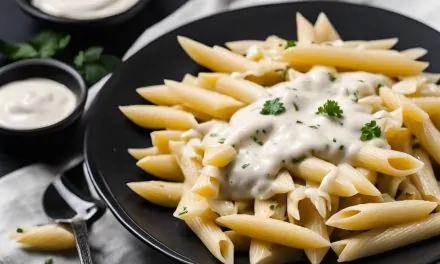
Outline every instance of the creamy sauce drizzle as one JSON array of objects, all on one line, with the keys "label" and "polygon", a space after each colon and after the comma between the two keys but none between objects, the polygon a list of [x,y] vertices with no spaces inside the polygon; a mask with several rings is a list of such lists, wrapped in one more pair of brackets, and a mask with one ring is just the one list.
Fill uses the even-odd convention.
[{"label": "creamy sauce drizzle", "polygon": [[7,128],[18,129],[33,129],[48,126],[62,120],[70,114],[74,109],[76,105],[76,96],[65,85],[49,79],[37,78],[25,79],[27,80],[15,81],[7,84],[0,87],[0,126]]},{"label": "creamy sauce drizzle", "polygon": [[[351,157],[365,144],[372,144],[379,147],[385,148],[389,147],[382,133],[380,138],[364,142],[360,140],[361,129],[365,124],[375,120],[382,130],[387,121],[388,113],[383,113],[378,116],[373,114],[371,107],[357,103],[359,98],[376,94],[376,90],[379,85],[387,85],[390,81],[385,76],[361,72],[342,73],[338,75],[331,73],[329,68],[319,66],[291,81],[278,84],[268,90],[270,96],[261,99],[236,112],[232,117],[228,126],[218,126],[210,131],[212,140],[222,141],[235,147],[238,153],[235,160],[228,167],[227,179],[222,185],[222,195],[235,199],[244,199],[249,198],[266,199],[273,195],[271,188],[276,175],[281,168],[288,168],[298,163],[306,157],[312,155],[334,163],[350,162]],[[343,118],[330,117],[316,114],[318,108],[327,102],[327,100],[335,100],[343,111]],[[262,115],[260,112],[266,101],[279,98],[285,108],[285,112],[278,115]]]},{"label": "creamy sauce drizzle", "polygon": [[59,17],[63,17],[82,20],[93,19],[107,17],[122,13],[134,6],[139,0],[32,0],[32,5],[44,12],[51,15]]}]

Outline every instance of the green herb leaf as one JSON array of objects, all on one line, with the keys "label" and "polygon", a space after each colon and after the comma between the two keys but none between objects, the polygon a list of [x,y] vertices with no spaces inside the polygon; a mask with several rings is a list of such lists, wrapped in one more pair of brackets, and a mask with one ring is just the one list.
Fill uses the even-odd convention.
[{"label": "green herb leaf", "polygon": [[255,136],[252,136],[251,139],[256,143],[261,146],[264,144],[264,143]]},{"label": "green herb leaf", "polygon": [[295,47],[296,46],[296,42],[293,40],[287,40],[286,47],[286,49],[291,47]]},{"label": "green herb leaf", "polygon": [[336,78],[333,74],[329,72],[328,75],[329,80],[332,82],[333,82],[337,79]]},{"label": "green herb leaf", "polygon": [[93,84],[100,80],[101,79],[109,73],[102,65],[98,64],[85,64],[85,65],[82,72],[85,79],[89,84]]},{"label": "green herb leaf", "polygon": [[326,115],[328,116],[342,118],[343,110],[342,110],[337,102],[333,100],[327,100],[327,102],[323,105],[319,107],[317,112],[315,113],[318,114]]},{"label": "green herb leaf", "polygon": [[296,123],[299,124],[303,124],[303,122],[299,120],[297,120]]},{"label": "green herb leaf", "polygon": [[283,104],[283,102],[281,102],[279,98],[277,98],[275,99],[266,101],[263,106],[263,107],[260,112],[260,114],[265,115],[279,115],[285,112],[285,108]]},{"label": "green herb leaf", "polygon": [[293,164],[294,163],[298,163],[301,162],[307,158],[306,156],[299,156],[301,157],[293,158],[292,159]]},{"label": "green herb leaf", "polygon": [[50,259],[45,260],[44,264],[53,264],[54,262],[52,258],[48,258]]},{"label": "green herb leaf", "polygon": [[188,213],[187,207],[184,206],[182,211],[178,214],[180,216],[184,214]]},{"label": "green herb leaf", "polygon": [[103,52],[103,48],[102,47],[94,46],[89,48],[84,51],[84,56],[85,62],[94,62],[98,61],[101,57]]},{"label": "green herb leaf", "polygon": [[287,66],[283,69],[276,69],[275,72],[280,72],[281,74],[282,79],[285,80],[287,79],[287,75],[288,71],[290,68],[290,66]]},{"label": "green herb leaf", "polygon": [[33,46],[27,43],[9,44],[5,42],[0,40],[0,52],[7,56],[10,60],[18,60],[25,59],[38,58],[39,56],[38,52],[37,52]]},{"label": "green herb leaf", "polygon": [[210,137],[215,137],[219,134],[215,133],[212,133],[211,132]]},{"label": "green herb leaf", "polygon": [[16,231],[18,233],[22,233],[25,231],[21,228],[17,228]]},{"label": "green herb leaf", "polygon": [[248,163],[244,164],[242,166],[241,165],[242,169],[246,169],[250,164],[251,163]]},{"label": "green herb leaf", "polygon": [[379,126],[378,127],[375,120],[374,120],[369,123],[366,123],[361,129],[361,135],[360,140],[363,141],[367,141],[371,140],[376,137],[379,138],[381,135],[381,130]]},{"label": "green herb leaf", "polygon": [[218,141],[218,143],[223,144],[224,144],[224,143],[226,139],[224,138],[220,138]]}]

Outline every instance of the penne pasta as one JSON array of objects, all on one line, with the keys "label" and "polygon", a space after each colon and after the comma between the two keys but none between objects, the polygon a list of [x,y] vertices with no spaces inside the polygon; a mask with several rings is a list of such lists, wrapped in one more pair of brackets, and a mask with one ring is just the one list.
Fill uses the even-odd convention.
[{"label": "penne pasta", "polygon": [[193,115],[189,113],[179,110],[168,107],[161,106],[139,105],[132,105],[130,106],[120,106],[119,108],[122,113],[129,119],[137,125],[144,128],[153,129],[164,129],[162,128],[182,130],[189,129],[196,126],[197,122]]},{"label": "penne pasta", "polygon": [[382,229],[373,229],[350,238],[338,241],[332,243],[332,248],[338,256],[338,261],[342,262],[355,260],[360,258],[377,254],[397,248],[405,246],[409,244],[418,242],[431,237],[440,235],[440,214],[437,213],[420,220]]},{"label": "penne pasta", "polygon": [[170,106],[179,104],[180,102],[178,98],[173,94],[167,86],[163,85],[154,85],[152,86],[137,88],[136,91],[140,96],[152,103],[158,105]]},{"label": "penne pasta", "polygon": [[382,203],[377,203],[361,204],[345,208],[329,218],[326,222],[327,225],[342,229],[353,230],[366,230],[374,228],[383,227],[419,220],[424,218],[436,208],[438,204],[427,201],[407,200],[409,201],[401,201]]},{"label": "penne pasta", "polygon": [[182,78],[182,83],[186,84],[191,85],[197,86],[198,85],[198,81],[197,77],[194,76],[188,73],[186,75],[185,73],[183,80]]},{"label": "penne pasta", "polygon": [[211,90],[214,90],[219,79],[225,77],[226,77],[229,75],[222,73],[202,72],[198,74],[197,82],[197,86]]},{"label": "penne pasta", "polygon": [[315,30],[313,25],[303,16],[298,12],[296,14],[297,38],[299,44],[310,44],[316,42]]},{"label": "penne pasta", "polygon": [[219,194],[220,185],[220,181],[217,179],[206,174],[204,174],[203,171],[197,179],[194,185],[191,190],[197,194],[208,199],[217,198]]},{"label": "penne pasta", "polygon": [[222,77],[216,82],[215,90],[220,93],[230,96],[242,102],[247,104],[251,103],[255,101],[259,98],[268,94],[263,87],[257,84],[247,80],[241,80],[226,76],[227,77]]},{"label": "penne pasta", "polygon": [[47,251],[65,250],[75,248],[76,243],[72,231],[68,228],[63,225],[57,224],[49,224],[47,225],[31,227],[21,228],[22,232],[15,232],[10,234],[9,237],[14,240],[18,243],[24,246],[29,249],[33,249]]},{"label": "penne pasta", "polygon": [[232,230],[229,230],[224,232],[234,244],[234,250],[239,251],[248,251],[250,247],[250,244],[251,240],[249,237],[241,235],[236,232]]},{"label": "penne pasta", "polygon": [[127,186],[133,191],[145,199],[152,203],[162,206],[172,208],[176,208],[182,196],[183,190],[183,183],[175,183],[160,181],[145,181],[143,182],[135,182],[127,183]]},{"label": "penne pasta", "polygon": [[253,238],[271,242],[290,247],[301,248],[299,249],[312,248],[320,248],[330,246],[329,242],[324,238],[318,234],[303,227],[274,219],[241,214],[233,215],[223,216],[216,219],[216,222],[222,226],[229,228],[240,234],[248,236]]},{"label": "penne pasta", "polygon": [[328,18],[325,13],[321,12],[318,16],[314,26],[315,35],[315,39],[317,43],[321,43],[331,41],[341,40],[341,38],[336,30]]},{"label": "penne pasta", "polygon": [[173,130],[162,130],[160,131],[154,131],[150,133],[151,138],[152,142],[153,145],[158,148],[158,150],[162,153],[169,153],[169,147],[168,145],[169,141],[175,141],[180,140],[181,136],[183,133],[183,131]]},{"label": "penne pasta", "polygon": [[191,186],[195,183],[198,176],[202,167],[201,163],[197,162],[188,155],[188,151],[184,150],[189,148],[183,142],[179,141],[171,141],[169,144],[170,150],[178,164],[184,176],[185,183]]},{"label": "penne pasta", "polygon": [[264,45],[265,42],[260,40],[241,40],[237,41],[233,41],[227,42],[226,41],[225,46],[233,52],[239,54],[244,55],[247,53],[248,49],[252,47],[253,46],[260,46]]},{"label": "penne pasta", "polygon": [[147,156],[143,158],[136,163],[137,166],[145,171],[150,174],[154,176],[164,180],[177,181],[183,181],[184,178],[181,170],[173,155],[167,154],[163,154],[159,155],[155,155]]},{"label": "penne pasta", "polygon": [[220,146],[210,147],[205,149],[205,153],[203,159],[203,165],[209,165],[219,167],[224,167],[228,165],[231,161],[235,159],[236,154],[237,154],[235,149],[231,146],[227,145],[218,145]]},{"label": "penne pasta", "polygon": [[413,48],[404,50],[400,52],[402,54],[406,56],[411,59],[416,60],[422,57],[427,54],[428,51],[426,49],[418,47],[419,48]]},{"label": "penne pasta", "polygon": [[343,49],[327,46],[314,46],[298,47],[288,49],[282,53],[282,61],[288,62],[293,66],[306,64],[335,66],[345,68],[384,74],[390,76],[405,76],[418,74],[428,67],[429,63],[414,61],[403,55],[394,52],[383,50],[365,50]]},{"label": "penne pasta", "polygon": [[424,165],[422,169],[416,173],[410,176],[411,181],[415,186],[422,196],[424,200],[440,203],[440,189],[438,185],[429,157],[422,149],[415,149],[414,156],[418,159],[423,162]]},{"label": "penne pasta", "polygon": [[146,148],[130,148],[127,150],[130,155],[136,159],[139,160],[147,156],[155,155],[159,154],[159,151],[157,147],[148,147]]}]

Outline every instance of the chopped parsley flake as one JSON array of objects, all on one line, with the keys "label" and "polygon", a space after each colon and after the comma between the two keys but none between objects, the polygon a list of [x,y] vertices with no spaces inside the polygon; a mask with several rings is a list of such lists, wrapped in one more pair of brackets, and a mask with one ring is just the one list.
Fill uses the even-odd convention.
[{"label": "chopped parsley flake", "polygon": [[318,114],[326,115],[328,116],[342,118],[343,110],[342,110],[337,102],[333,100],[327,100],[327,102],[323,105],[319,107],[317,112],[315,113]]},{"label": "chopped parsley flake", "polygon": [[383,84],[379,83],[378,85],[377,83],[376,89],[379,89],[384,86]]},{"label": "chopped parsley flake", "polygon": [[277,98],[275,99],[266,101],[263,106],[263,107],[260,112],[260,114],[265,115],[279,115],[285,112],[286,109],[285,108],[283,104],[283,102],[281,102],[279,98]]},{"label": "chopped parsley flake", "polygon": [[286,162],[283,158],[282,163],[286,163]]},{"label": "chopped parsley flake", "polygon": [[48,258],[50,259],[45,260],[44,264],[53,264],[54,262],[52,258]]},{"label": "chopped parsley flake", "polygon": [[357,91],[353,92],[354,99],[353,97],[352,101],[357,103],[359,99],[359,91]]},{"label": "chopped parsley flake", "polygon": [[334,137],[332,141],[335,143],[337,142],[337,141]]},{"label": "chopped parsley flake", "polygon": [[293,40],[287,40],[286,47],[286,49],[291,47],[295,47],[296,46],[296,42]]},{"label": "chopped parsley flake", "polygon": [[265,129],[262,130],[262,131],[264,135],[267,131]]},{"label": "chopped parsley flake", "polygon": [[216,133],[212,133],[211,132],[210,137],[215,137],[219,135]]},{"label": "chopped parsley flake", "polygon": [[329,80],[332,82],[333,82],[337,79],[336,78],[333,74],[329,72],[328,75]]},{"label": "chopped parsley flake", "polygon": [[290,68],[290,66],[285,67],[287,68],[281,69],[276,69],[275,72],[280,72],[283,80],[286,80],[287,78],[287,73]]},{"label": "chopped parsley flake", "polygon": [[263,146],[263,142],[256,137],[257,136],[252,136],[251,139],[256,143],[261,146],[262,144]]},{"label": "chopped parsley flake", "polygon": [[292,103],[296,111],[299,111],[299,109],[298,105],[294,102]]},{"label": "chopped parsley flake", "polygon": [[341,151],[344,149],[344,145],[340,145],[339,147],[339,151],[340,149]]},{"label": "chopped parsley flake", "polygon": [[275,209],[277,205],[273,204],[271,205],[270,206],[270,210],[275,210]]},{"label": "chopped parsley flake", "polygon": [[180,216],[184,214],[188,213],[187,207],[183,207],[182,213],[181,211],[178,215]]},{"label": "chopped parsley flake", "polygon": [[302,124],[304,123],[300,120],[297,120],[296,123],[298,124]]},{"label": "chopped parsley flake", "polygon": [[306,159],[306,156],[299,156],[301,157],[293,158],[292,159],[293,164],[294,163],[298,163],[301,162]]},{"label": "chopped parsley flake", "polygon": [[358,80],[359,82],[364,83],[366,82],[363,80]]},{"label": "chopped parsley flake", "polygon": [[225,138],[220,138],[222,139],[219,139],[218,143],[223,144],[225,142]]},{"label": "chopped parsley flake", "polygon": [[374,120],[369,123],[366,123],[361,129],[361,135],[360,140],[363,141],[367,141],[371,140],[376,137],[379,138],[381,135],[381,130],[379,126],[378,127],[375,120]]},{"label": "chopped parsley flake", "polygon": [[22,228],[17,228],[16,231],[18,233],[23,233],[24,232]]},{"label": "chopped parsley flake", "polygon": [[241,165],[242,169],[246,169],[250,164],[251,163],[248,163],[244,164],[242,166]]},{"label": "chopped parsley flake", "polygon": [[310,126],[309,127],[313,129],[318,129],[318,127],[314,125]]}]

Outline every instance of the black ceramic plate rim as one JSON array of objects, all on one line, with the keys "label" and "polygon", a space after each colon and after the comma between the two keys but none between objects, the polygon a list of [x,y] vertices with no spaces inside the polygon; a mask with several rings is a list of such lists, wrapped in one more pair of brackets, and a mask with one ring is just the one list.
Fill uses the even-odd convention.
[{"label": "black ceramic plate rim", "polygon": [[[105,179],[89,155],[87,144],[89,139],[90,131],[89,126],[86,130],[84,144],[85,166],[85,173],[92,183],[100,196],[104,201],[112,213],[120,223],[136,237],[143,242],[162,253],[183,263],[190,264],[195,263],[183,255],[175,251],[159,241],[154,237],[139,226],[135,222],[124,210],[113,195],[108,186]],[[416,19],[389,10],[367,5],[362,5],[344,2],[334,2],[322,1],[303,1],[284,3],[280,3],[265,5],[259,5],[237,9],[229,11],[220,12],[216,14],[199,19],[183,25],[154,39],[151,43],[159,41],[166,36],[171,35],[176,35],[182,28],[189,27],[194,24],[198,23],[221,16],[226,16],[233,13],[242,12],[252,9],[261,9],[270,6],[276,6],[280,8],[286,6],[309,3],[318,4],[331,4],[341,6],[362,6],[363,8],[387,13],[394,16],[398,16],[402,18],[424,26],[435,32],[435,34],[439,34],[438,31]],[[115,80],[114,76],[125,66],[123,64],[111,77],[97,95],[89,110],[92,117],[97,109],[100,99],[100,94],[106,86],[111,86]],[[126,61],[128,62],[133,59],[140,50]],[[148,48],[148,45],[141,49]]]},{"label": "black ceramic plate rim", "polygon": [[[14,129],[0,126],[0,131],[13,134],[29,135],[48,131],[54,128],[70,124],[71,120],[72,122],[78,114],[81,113],[86,101],[87,95],[87,90],[86,85],[81,75],[72,67],[61,61],[53,59],[30,59],[26,60],[18,61],[7,65],[0,68],[0,75],[1,75],[11,70],[22,67],[26,67],[30,65],[42,65],[49,66],[60,69],[69,74],[77,81],[80,88],[80,95],[76,98],[77,100],[76,105],[72,112],[67,116],[59,121],[51,125],[38,128],[30,129]],[[69,90],[70,90],[70,87],[66,86]]]},{"label": "black ceramic plate rim", "polygon": [[140,12],[145,5],[150,1],[148,0],[140,0],[135,4],[124,12],[109,16],[100,18],[92,19],[84,19],[86,20],[60,17],[48,14],[35,7],[31,4],[31,0],[16,0],[17,4],[25,11],[35,17],[52,22],[56,23],[76,25],[91,24],[99,24],[108,22],[110,23],[114,20],[125,20],[125,17],[128,18],[133,16]]}]

